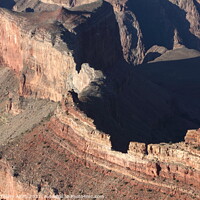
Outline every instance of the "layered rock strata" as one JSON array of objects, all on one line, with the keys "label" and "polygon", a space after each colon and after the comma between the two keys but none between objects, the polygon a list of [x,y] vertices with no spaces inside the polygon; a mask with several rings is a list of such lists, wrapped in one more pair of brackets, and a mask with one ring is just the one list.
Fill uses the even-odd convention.
[{"label": "layered rock strata", "polygon": [[200,129],[196,130],[189,130],[186,135],[185,138],[186,143],[194,145],[198,145],[195,147],[199,149],[200,147]]},{"label": "layered rock strata", "polygon": [[[111,32],[116,32],[118,27],[112,12],[112,8],[107,4],[103,4],[99,11],[95,14],[84,14],[80,15],[64,9],[60,9],[50,12],[43,12],[39,14],[27,14],[13,13],[3,9],[0,10],[0,15],[1,19],[0,26],[1,32],[0,53],[2,62],[11,68],[17,73],[20,80],[20,93],[23,95],[31,95],[37,97],[49,98],[59,102],[66,91],[77,88],[73,84],[73,76],[77,76],[82,63],[89,63],[94,68],[100,68],[100,66],[110,67],[116,60],[120,59],[120,44],[116,38],[111,38]],[[112,24],[112,26],[108,26],[105,24]],[[100,46],[98,43],[105,44]],[[99,31],[95,33],[96,29]],[[101,46],[103,48],[97,48]],[[104,59],[101,59],[103,55]]]},{"label": "layered rock strata", "polygon": [[[65,175],[64,170],[68,169],[70,163],[82,163],[82,167],[79,166],[75,171],[79,169],[83,170],[85,166],[97,172],[102,169],[107,173],[106,177],[111,180],[115,173],[122,174],[129,179],[130,178],[135,182],[137,190],[139,190],[141,181],[144,188],[152,188],[151,192],[161,197],[166,193],[175,198],[189,198],[200,198],[199,190],[200,184],[200,166],[198,166],[198,161],[200,157],[199,151],[187,143],[183,142],[175,144],[154,144],[146,145],[142,143],[131,142],[129,146],[129,151],[125,154],[111,150],[111,143],[108,135],[97,130],[92,120],[87,117],[71,103],[69,102],[64,109],[58,108],[56,114],[50,121],[40,125],[28,133],[1,148],[1,173],[5,174],[3,181],[7,176],[8,184],[1,184],[0,191],[6,191],[9,195],[25,194],[34,194],[41,195],[41,200],[45,195],[62,194],[70,194],[70,191],[77,192],[82,186],[77,186],[77,177],[72,174]],[[117,190],[115,196],[111,191],[103,189],[105,195],[109,195],[109,199],[114,199],[118,195],[125,199],[130,198],[133,193],[122,197],[123,193]],[[126,187],[130,187],[133,183],[129,180],[126,184]],[[91,189],[94,193],[94,181],[91,181]],[[29,191],[21,188],[23,184],[25,188],[29,187]],[[9,184],[13,184],[14,190],[11,190]],[[80,181],[84,180],[86,173],[82,171],[84,176]],[[87,187],[84,192],[89,192]]]}]

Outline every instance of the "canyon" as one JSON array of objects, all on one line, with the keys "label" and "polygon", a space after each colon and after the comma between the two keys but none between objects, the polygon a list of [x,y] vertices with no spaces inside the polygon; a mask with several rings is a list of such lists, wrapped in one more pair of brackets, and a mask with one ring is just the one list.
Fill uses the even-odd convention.
[{"label": "canyon", "polygon": [[162,0],[153,1],[125,0],[120,1],[114,0],[100,1],[90,0],[78,1],[36,0],[24,1],[20,0],[10,1],[0,0],[0,181],[0,199],[14,199],[22,194],[23,199],[29,199],[29,194],[36,199],[62,199],[62,195],[93,195],[93,199],[200,199],[200,112],[199,100],[200,83],[199,79],[200,47],[200,33],[199,0],[188,1]]}]

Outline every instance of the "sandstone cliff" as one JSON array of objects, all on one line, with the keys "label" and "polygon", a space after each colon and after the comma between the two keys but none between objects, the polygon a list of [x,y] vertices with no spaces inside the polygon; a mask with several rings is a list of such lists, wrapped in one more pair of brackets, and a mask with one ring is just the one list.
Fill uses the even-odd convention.
[{"label": "sandstone cliff", "polygon": [[[20,80],[20,93],[23,95],[31,95],[37,97],[49,98],[56,101],[60,101],[66,90],[77,89],[73,84],[73,77],[79,72],[82,63],[88,63],[94,68],[99,68],[104,66],[108,68],[120,59],[120,42],[115,38],[110,37],[112,31],[117,33],[118,29],[111,6],[104,4],[93,15],[83,13],[79,15],[70,11],[63,9],[59,9],[55,11],[45,12],[38,14],[27,14],[13,13],[2,8],[0,12],[1,22],[0,21],[1,34],[0,53],[2,62],[14,70],[17,74]],[[108,26],[105,24],[112,24],[112,26]]]}]

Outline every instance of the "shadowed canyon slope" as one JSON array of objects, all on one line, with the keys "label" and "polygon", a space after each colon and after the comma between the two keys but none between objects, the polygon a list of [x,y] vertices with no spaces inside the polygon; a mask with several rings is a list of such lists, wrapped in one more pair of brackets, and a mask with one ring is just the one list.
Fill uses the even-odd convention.
[{"label": "shadowed canyon slope", "polygon": [[88,0],[80,1],[35,0],[27,1],[22,0],[8,1],[0,0],[0,137],[0,194],[19,195],[40,195],[39,199],[45,199],[44,195],[104,195],[105,199],[166,199],[200,199],[200,177],[200,139],[199,135],[200,119],[200,82],[199,78],[200,68],[200,33],[199,0],[177,0],[158,0],[154,1],[132,0],[117,1],[113,0],[101,1]]}]

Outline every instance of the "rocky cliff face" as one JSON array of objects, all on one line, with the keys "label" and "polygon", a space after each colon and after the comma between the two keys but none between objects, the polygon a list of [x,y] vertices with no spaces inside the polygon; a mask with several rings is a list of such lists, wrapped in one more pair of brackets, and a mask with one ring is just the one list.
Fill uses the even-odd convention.
[{"label": "rocky cliff face", "polygon": [[[94,180],[89,181],[88,186],[84,187],[86,178],[88,180],[89,173],[96,173],[94,178],[92,174],[93,179],[99,179],[98,185],[97,194],[107,196],[111,199],[118,197],[127,199],[134,196],[136,191],[142,191],[137,194],[140,199],[145,192],[145,190],[149,191],[144,199],[157,195],[164,198],[166,194],[174,198],[184,198],[191,199],[200,197],[198,191],[199,186],[200,166],[198,166],[199,150],[195,149],[193,146],[183,142],[175,144],[154,144],[146,145],[142,143],[131,142],[129,146],[129,150],[127,154],[116,152],[111,150],[111,143],[108,135],[97,130],[91,119],[89,118],[68,101],[68,103],[59,108],[49,122],[44,121],[30,132],[22,135],[10,143],[1,148],[1,173],[5,173],[2,177],[7,184],[0,184],[0,190],[2,194],[17,195],[25,194],[28,195],[39,195],[42,200],[45,195],[67,194],[82,192],[87,194],[91,191],[94,192],[96,187]],[[120,173],[127,178],[120,184]],[[125,192],[134,185],[134,189],[129,193]],[[112,186],[118,188],[118,190],[112,190]],[[106,183],[107,189],[101,186]],[[11,190],[11,185],[15,189]],[[108,183],[114,181],[111,185]]]},{"label": "rocky cliff face", "polygon": [[[86,14],[78,15],[64,9],[60,9],[50,12],[43,12],[39,14],[27,14],[13,13],[1,8],[1,22],[0,26],[1,30],[1,48],[0,52],[2,62],[11,68],[17,73],[20,80],[20,93],[23,95],[31,95],[36,97],[49,98],[59,102],[66,91],[77,88],[73,83],[73,77],[79,72],[82,63],[88,63],[94,68],[100,68],[100,66],[111,67],[121,57],[120,48],[120,44],[116,37],[114,38],[110,37],[112,32],[117,32],[118,28],[114,16],[112,9],[109,5],[105,4],[97,10],[96,14]],[[107,26],[110,22],[113,26]]]},{"label": "rocky cliff face", "polygon": [[[120,4],[115,1],[110,1],[116,9],[116,15],[119,20],[118,20],[121,33],[121,37],[122,45],[124,49],[124,54],[127,61],[133,63],[141,63],[144,58],[144,54],[151,48],[155,45],[162,46],[168,49],[172,49],[175,42],[173,38],[175,35],[175,31],[177,31],[179,39],[179,43],[184,45],[190,48],[194,48],[199,50],[200,46],[199,41],[199,2],[195,1],[175,1],[171,0],[146,2],[147,1],[122,1]],[[143,13],[147,13],[144,16]]]},{"label": "rocky cliff face", "polygon": [[195,148],[199,150],[200,146],[199,148],[200,144],[200,131],[199,129],[197,130],[189,130],[186,135],[185,138],[186,143],[192,144],[197,146]]},{"label": "rocky cliff face", "polygon": [[[41,27],[31,26],[27,21],[29,20],[24,16],[19,16],[13,15],[7,11],[2,9],[1,12],[1,42],[1,56],[4,64],[8,66],[14,70],[19,78],[20,82],[20,93],[23,95],[43,96],[45,98],[50,98],[57,101],[62,98],[62,91],[67,87],[64,79],[64,75],[65,71],[69,70],[71,65],[71,69],[75,68],[75,64],[73,58],[67,52],[63,54],[55,48],[53,48],[53,40],[55,43],[56,35],[53,39],[51,33],[47,34],[45,32],[45,27]],[[61,39],[58,39],[59,47],[64,46]],[[50,77],[49,75],[53,68],[54,72]],[[57,29],[55,24],[54,34],[56,34]],[[49,24],[49,28],[54,25],[53,24]],[[49,55],[45,53],[49,51]],[[59,77],[58,79],[55,77]],[[59,86],[64,85],[61,87]]]}]

